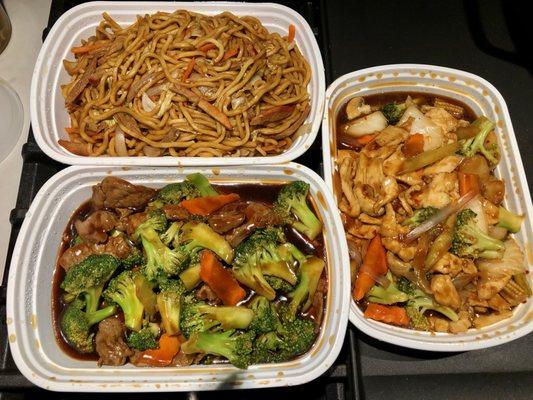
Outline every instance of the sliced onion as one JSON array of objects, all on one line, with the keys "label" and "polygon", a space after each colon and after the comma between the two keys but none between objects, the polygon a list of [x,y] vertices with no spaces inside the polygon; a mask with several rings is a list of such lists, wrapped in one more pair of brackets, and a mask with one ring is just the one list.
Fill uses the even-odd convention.
[{"label": "sliced onion", "polygon": [[232,108],[233,110],[238,109],[241,105],[245,103],[246,99],[244,95],[242,95],[238,97],[232,97],[231,102]]},{"label": "sliced onion", "polygon": [[126,145],[125,140],[124,132],[122,130],[118,125],[115,131],[115,149],[118,155],[122,157],[128,157],[128,153]]},{"label": "sliced onion", "polygon": [[409,244],[420,236],[424,233],[427,232],[437,225],[442,222],[451,215],[457,212],[467,204],[475,195],[475,191],[469,191],[459,198],[458,201],[438,211],[438,212],[418,226],[416,227],[407,234],[404,239],[404,243]]},{"label": "sliced onion", "polygon": [[150,146],[149,147],[148,145],[143,147],[143,151],[146,156],[153,157],[157,157],[161,155],[161,149]]},{"label": "sliced onion", "polygon": [[142,105],[144,110],[148,112],[149,112],[153,111],[156,106],[156,105],[150,98],[147,94],[148,93],[143,93],[142,96]]},{"label": "sliced onion", "polygon": [[386,128],[388,124],[387,120],[384,116],[381,111],[376,111],[376,112],[354,120],[342,126],[341,130],[346,134],[355,137],[359,137],[371,134],[374,134]]}]

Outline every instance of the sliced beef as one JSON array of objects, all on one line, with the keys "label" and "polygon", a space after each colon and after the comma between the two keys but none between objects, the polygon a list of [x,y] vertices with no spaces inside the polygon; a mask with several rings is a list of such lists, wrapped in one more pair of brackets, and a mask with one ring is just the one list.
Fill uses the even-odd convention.
[{"label": "sliced beef", "polygon": [[168,220],[177,221],[186,220],[190,217],[190,213],[183,207],[178,204],[167,204],[162,207],[162,210],[165,214]]},{"label": "sliced beef", "polygon": [[226,237],[226,239],[232,247],[236,246],[249,236],[255,229],[271,226],[281,225],[282,223],[281,218],[274,211],[272,207],[263,203],[255,202],[249,202],[244,211],[246,222],[232,230]]},{"label": "sliced beef", "polygon": [[78,220],[75,221],[75,227],[77,232],[84,241],[92,243],[104,243],[107,239],[107,232],[115,228],[118,222],[116,215],[108,211],[103,211],[99,210],[94,212],[87,217],[84,221]]},{"label": "sliced beef", "polygon": [[136,209],[145,207],[155,194],[157,190],[139,185],[134,185],[122,179],[111,176],[106,178],[101,182],[93,187],[92,204],[95,209],[116,208],[134,208]]},{"label": "sliced beef", "polygon": [[95,254],[110,254],[119,259],[123,259],[129,256],[131,249],[129,243],[125,240],[123,236],[118,236],[116,237],[110,237],[106,244],[82,243],[69,248],[62,254],[59,260],[59,265],[67,271],[74,265],[78,264],[90,255]]},{"label": "sliced beef", "polygon": [[244,222],[246,217],[245,212],[248,205],[247,202],[238,201],[225,205],[217,211],[211,214],[208,218],[208,222],[212,229],[219,234],[223,234],[239,226]]},{"label": "sliced beef", "polygon": [[205,301],[213,305],[217,305],[222,304],[221,300],[220,300],[210,287],[206,284],[204,284],[198,290],[195,295],[198,300]]},{"label": "sliced beef", "polygon": [[110,317],[101,321],[98,325],[98,331],[95,338],[95,344],[96,350],[99,356],[98,365],[106,365],[117,366],[124,365],[129,357],[133,355],[133,352],[124,341],[125,333],[125,327],[122,321],[115,317]]},{"label": "sliced beef", "polygon": [[126,232],[130,236],[134,233],[137,227],[142,223],[147,220],[148,216],[146,212],[142,212],[138,213],[134,213],[125,217],[120,219],[117,227],[122,231]]}]

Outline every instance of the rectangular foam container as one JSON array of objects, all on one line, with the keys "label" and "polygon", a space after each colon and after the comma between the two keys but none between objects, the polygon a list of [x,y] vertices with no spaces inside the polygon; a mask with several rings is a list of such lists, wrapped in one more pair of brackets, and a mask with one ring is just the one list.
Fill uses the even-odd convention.
[{"label": "rectangular foam container", "polygon": [[[527,265],[531,272],[533,261],[533,230],[532,226],[533,210],[530,193],[509,113],[504,99],[495,87],[481,77],[463,71],[429,65],[407,64],[396,64],[374,67],[353,72],[340,77],[327,89],[325,109],[322,125],[322,138],[325,183],[332,189],[335,200],[340,194],[336,178],[337,170],[336,160],[337,150],[335,135],[337,113],[351,97],[393,92],[414,92],[429,93],[453,98],[469,106],[476,115],[484,115],[496,122],[496,131],[501,152],[501,160],[496,170],[496,175],[505,181],[506,189],[505,203],[508,209],[516,213],[527,215],[519,233],[514,235],[524,252]],[[466,351],[494,346],[505,343],[525,335],[533,330],[533,297],[526,304],[522,304],[516,308],[512,317],[490,326],[478,330],[472,329],[462,334],[434,333],[424,332],[396,327],[365,318],[355,302],[351,301],[350,320],[357,328],[374,338],[401,346],[430,351]],[[533,285],[532,274],[528,274],[531,287]]]},{"label": "rectangular foam container", "polygon": [[[259,388],[303,384],[323,374],[333,363],[341,349],[347,325],[349,308],[349,280],[348,253],[342,224],[333,199],[321,178],[314,172],[298,164],[289,163],[282,166],[255,166],[253,170],[243,167],[199,168],[143,168],[95,167],[74,166],[61,171],[50,179],[37,194],[22,225],[14,250],[10,268],[7,291],[7,324],[11,351],[17,366],[27,379],[43,388],[58,391],[124,392],[135,391],[191,391],[242,388]],[[119,367],[98,367],[95,361],[84,361],[71,358],[60,349],[54,336],[51,301],[53,275],[63,232],[71,216],[80,205],[91,197],[91,187],[109,175],[120,177],[133,183],[157,188],[183,179],[192,172],[202,172],[212,181],[233,182],[288,182],[294,180],[302,180],[310,184],[310,194],[316,204],[323,222],[328,276],[328,294],[322,328],[319,337],[310,351],[294,360],[285,363],[253,365],[246,370],[240,370],[228,364],[157,368],[138,368],[130,364]]]},{"label": "rectangular foam container", "polygon": [[[64,164],[79,165],[180,166],[204,165],[213,166],[251,164],[276,164],[292,161],[304,153],[314,141],[319,129],[323,112],[325,85],[324,69],[320,51],[314,35],[309,25],[301,15],[286,6],[270,3],[206,2],[136,2],[132,1],[116,2],[102,2],[96,1],[82,4],[71,9],[60,17],[49,32],[37,58],[31,86],[30,109],[32,128],[38,145],[48,156]],[[297,138],[289,149],[283,153],[275,156],[253,157],[85,157],[72,154],[60,146],[57,141],[62,138],[68,138],[64,130],[70,123],[59,86],[68,82],[69,77],[63,67],[62,61],[66,58],[72,59],[70,49],[94,34],[95,28],[102,19],[104,10],[122,26],[133,23],[138,15],[150,14],[158,11],[171,12],[182,9],[214,16],[227,10],[239,16],[250,15],[258,18],[269,31],[286,35],[290,23],[295,26],[297,45],[310,64],[312,75],[308,88],[310,94],[311,110],[307,119],[304,123],[308,128]]]}]

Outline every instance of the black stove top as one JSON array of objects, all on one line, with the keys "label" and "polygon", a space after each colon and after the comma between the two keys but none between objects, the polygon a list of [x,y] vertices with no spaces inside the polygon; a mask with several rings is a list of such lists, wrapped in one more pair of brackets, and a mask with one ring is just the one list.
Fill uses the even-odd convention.
[{"label": "black stove top", "polygon": [[[488,79],[501,91],[509,107],[527,175],[533,177],[533,142],[529,140],[533,130],[529,117],[533,85],[530,50],[531,37],[526,14],[517,3],[467,0],[388,2],[354,0],[341,2],[289,0],[281,2],[302,14],[312,27],[322,52],[328,84],[341,75],[351,71],[375,65],[398,63],[425,63],[467,70]],[[410,399],[528,399],[533,391],[533,334],[496,348],[464,353],[436,353],[416,351],[381,343],[365,335],[350,325],[343,348],[336,362],[322,377],[302,386],[247,391],[164,394],[120,394],[98,395],[103,398],[140,398],[145,397],[183,399],[294,399],[318,400],[378,398]],[[66,166],[51,160],[38,148],[31,132],[22,152],[24,163],[16,208],[11,213],[12,232],[10,242],[12,249],[25,214],[34,196],[47,179]],[[37,388],[25,379],[16,368],[9,350],[5,320],[5,295],[6,272],[0,294],[0,399],[52,398],[57,399],[94,398],[94,394],[51,393]],[[70,0],[52,0],[48,27],[43,31],[43,38],[60,15],[82,1]],[[297,161],[320,173],[321,167],[321,146],[318,138],[314,145]]]}]

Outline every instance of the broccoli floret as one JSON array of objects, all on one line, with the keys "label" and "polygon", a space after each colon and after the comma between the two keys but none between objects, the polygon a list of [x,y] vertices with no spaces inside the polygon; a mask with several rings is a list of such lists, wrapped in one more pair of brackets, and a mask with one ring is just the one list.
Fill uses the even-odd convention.
[{"label": "broccoli floret", "polygon": [[233,274],[238,281],[250,288],[260,295],[272,300],[276,297],[276,293],[266,280],[265,275],[276,276],[285,280],[294,285],[297,280],[297,276],[291,268],[288,259],[292,260],[291,250],[282,244],[285,240],[285,236],[280,228],[266,228],[256,230],[251,236],[239,245],[235,251],[235,259],[233,263]]},{"label": "broccoli floret", "polygon": [[416,286],[415,284],[414,284],[406,278],[404,277],[400,277],[396,282],[396,287],[401,291],[405,293],[410,296],[413,296],[419,290]]},{"label": "broccoli floret", "polygon": [[402,303],[408,300],[409,296],[404,292],[400,291],[394,282],[390,270],[387,274],[390,283],[386,289],[378,285],[374,285],[367,294],[367,298],[369,302],[388,305],[398,303]]},{"label": "broccoli floret", "polygon": [[199,173],[195,173],[187,176],[186,180],[194,185],[194,186],[200,194],[200,196],[214,196],[219,194],[212,186],[208,180],[205,176]]},{"label": "broccoli floret", "polygon": [[294,319],[299,308],[304,313],[312,304],[313,300],[323,269],[324,271],[325,264],[322,259],[315,257],[310,257],[307,261],[300,266],[300,277],[299,282],[294,291],[288,294],[288,296],[291,300],[289,304],[289,315],[290,319]]},{"label": "broccoli floret", "polygon": [[138,247],[131,246],[131,250],[129,255],[124,259],[121,259],[120,261],[122,268],[127,269],[131,269],[137,266],[143,265],[145,262],[144,257],[142,251],[137,248]]},{"label": "broccoli floret", "polygon": [[250,365],[253,346],[254,333],[251,331],[246,332],[231,330],[219,332],[205,332],[197,333],[190,337],[186,342],[181,345],[181,350],[186,354],[192,354],[197,353],[210,354],[224,357],[230,361],[237,368],[245,369]]},{"label": "broccoli floret", "polygon": [[138,240],[140,233],[144,231],[152,229],[160,233],[166,229],[167,224],[167,220],[165,215],[161,210],[152,210],[148,212],[148,218],[137,227],[133,235],[134,240]]},{"label": "broccoli floret", "polygon": [[268,363],[275,363],[284,361],[284,355],[278,350],[281,345],[281,340],[277,332],[269,332],[257,336],[253,344],[253,350],[251,354],[251,364]]},{"label": "broccoli floret", "polygon": [[476,259],[479,258],[487,258],[492,259],[497,258],[501,258],[504,248],[503,242],[491,237],[479,229],[476,225],[476,220],[477,214],[473,211],[469,209],[464,209],[458,213],[452,241],[451,252],[460,257]]},{"label": "broccoli floret", "polygon": [[[315,326],[314,322],[308,319],[300,317],[298,317],[293,320],[284,321],[278,332],[278,335],[281,340],[279,347],[280,355],[283,360],[288,360],[304,353],[310,349],[316,338]],[[292,314],[285,314],[289,316]]]},{"label": "broccoli floret", "polygon": [[382,106],[381,110],[383,114],[387,120],[389,124],[394,125],[398,123],[406,109],[405,103],[399,104],[392,102]]},{"label": "broccoli floret", "polygon": [[181,233],[181,229],[184,223],[185,222],[179,221],[174,221],[160,237],[162,241],[166,246],[170,246],[172,244],[173,248],[179,247],[179,237]]},{"label": "broccoli floret", "polygon": [[498,221],[496,226],[504,228],[512,233],[516,233],[520,231],[521,225],[525,219],[525,215],[519,215],[515,214],[500,206],[499,208]]},{"label": "broccoli floret", "polygon": [[212,251],[225,261],[226,263],[230,263],[233,259],[234,253],[233,249],[229,243],[224,238],[224,237],[217,233],[205,223],[201,222],[188,222],[182,226],[181,231],[179,234],[179,251],[186,257],[188,262],[185,266],[189,265],[191,260],[193,260],[195,255],[202,249],[208,249]]},{"label": "broccoli floret", "polygon": [[279,292],[283,294],[287,294],[291,292],[295,289],[295,286],[291,285],[286,281],[280,278],[272,276],[265,276],[265,279],[268,284],[277,292]]},{"label": "broccoli floret", "polygon": [[488,148],[485,147],[484,143],[488,135],[494,129],[494,123],[483,115],[470,125],[477,127],[479,131],[475,137],[463,141],[459,153],[466,157],[471,157],[479,152],[488,160],[491,165],[497,165],[499,161],[499,153],[497,144],[493,144]]},{"label": "broccoli floret", "polygon": [[185,181],[177,183],[172,183],[165,186],[159,190],[155,198],[149,205],[149,207],[156,208],[160,208],[166,204],[179,204],[181,201],[198,197],[201,195],[195,185],[188,181]]},{"label": "broccoli floret", "polygon": [[160,332],[160,330],[157,324],[151,324],[137,332],[131,332],[127,339],[127,343],[129,347],[137,350],[142,351],[149,349],[154,349],[159,347],[158,339]]},{"label": "broccoli floret", "polygon": [[94,352],[94,345],[93,341],[94,333],[90,333],[91,326],[112,315],[116,312],[116,306],[109,306],[105,308],[90,312],[83,311],[85,304],[81,299],[77,299],[71,302],[63,314],[61,320],[61,329],[68,343],[82,353],[90,353]]},{"label": "broccoli floret", "polygon": [[185,287],[189,291],[195,288],[201,282],[200,271],[202,266],[198,263],[191,263],[193,265],[184,270],[179,276]]},{"label": "broccoli floret", "polygon": [[254,316],[249,328],[259,334],[270,332],[275,330],[279,321],[278,322],[278,317],[273,305],[269,301],[269,300],[262,296],[256,296],[249,302],[249,308],[254,312]]},{"label": "broccoli floret", "polygon": [[278,251],[281,258],[286,261],[291,262],[295,260],[300,264],[304,263],[308,257],[299,250],[296,246],[291,243],[283,243],[278,247]]},{"label": "broccoli floret", "polygon": [[430,325],[428,319],[418,308],[408,305],[405,308],[405,309],[410,321],[410,327],[416,330],[429,331]]},{"label": "broccoli floret", "polygon": [[[420,292],[420,296],[412,298],[408,301],[406,309],[410,308],[415,310],[422,314],[428,310],[433,310],[438,312],[442,314],[448,318],[453,321],[458,321],[459,318],[455,311],[449,307],[440,305],[433,300],[433,299],[422,292]],[[409,313],[413,313],[413,310],[409,310]]]},{"label": "broccoli floret", "polygon": [[178,250],[172,250],[164,245],[156,231],[150,227],[139,231],[143,247],[145,254],[146,262],[141,269],[149,281],[156,281],[168,276],[179,274],[187,263],[187,255]]},{"label": "broccoli floret", "polygon": [[420,225],[422,223],[435,214],[439,211],[437,208],[429,206],[424,208],[418,209],[415,211],[411,217],[405,219],[402,223],[402,225],[412,227]]},{"label": "broccoli floret", "polygon": [[180,280],[169,280],[160,285],[161,291],[157,296],[157,304],[163,326],[167,334],[172,335],[177,335],[180,331],[180,323],[181,295],[185,292],[185,288],[183,284]]},{"label": "broccoli floret", "polygon": [[230,329],[246,329],[250,324],[254,316],[254,312],[246,307],[234,306],[210,306],[203,302],[194,301],[191,296],[186,296],[182,298],[181,309],[180,326],[182,334],[186,337],[190,337],[194,334],[211,330]]},{"label": "broccoli floret", "polygon": [[115,278],[111,280],[107,288],[104,292],[104,296],[108,302],[118,304],[121,308],[124,314],[125,325],[130,329],[136,331],[140,331],[142,324],[144,311],[144,307],[137,295],[137,287],[135,281],[136,272],[130,271],[124,271]]},{"label": "broccoli floret", "polygon": [[86,311],[91,312],[96,311],[98,307],[100,298],[104,285],[111,277],[119,266],[119,261],[113,256],[106,254],[100,255],[90,255],[79,263],[73,266],[68,270],[64,279],[61,284],[61,288],[71,295],[79,295],[83,293],[86,299],[87,305]]},{"label": "broccoli floret", "polygon": [[291,225],[298,231],[305,235],[312,240],[316,238],[320,233],[322,229],[322,224],[307,204],[307,198],[309,191],[309,184],[302,181],[295,181],[283,187],[278,196],[274,204],[275,210],[282,218],[286,223]]},{"label": "broccoli floret", "polygon": [[434,310],[444,315],[453,321],[458,321],[458,316],[450,307],[442,306],[435,302],[433,298],[428,295],[421,290],[414,284],[402,276],[396,283],[398,289],[402,291],[408,295],[408,300],[405,307],[407,313],[410,319],[410,323],[413,328],[419,330],[427,330],[429,327],[429,322],[424,314],[428,310]]}]

